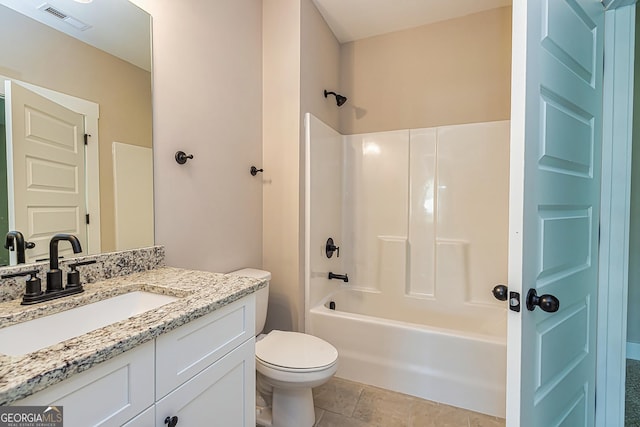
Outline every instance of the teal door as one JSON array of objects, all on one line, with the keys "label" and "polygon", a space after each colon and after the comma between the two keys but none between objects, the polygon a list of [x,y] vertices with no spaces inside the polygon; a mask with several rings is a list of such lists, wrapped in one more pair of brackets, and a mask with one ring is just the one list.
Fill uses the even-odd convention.
[{"label": "teal door", "polygon": [[[507,425],[512,427],[593,426],[595,410],[597,276],[601,154],[604,9],[599,0],[515,0],[513,6],[513,56],[509,279],[509,290],[520,294],[520,312],[515,300],[511,300],[508,322]],[[529,298],[529,302],[538,304],[527,307],[527,294],[533,289],[541,299]],[[553,312],[555,299],[559,302],[559,309]]]}]

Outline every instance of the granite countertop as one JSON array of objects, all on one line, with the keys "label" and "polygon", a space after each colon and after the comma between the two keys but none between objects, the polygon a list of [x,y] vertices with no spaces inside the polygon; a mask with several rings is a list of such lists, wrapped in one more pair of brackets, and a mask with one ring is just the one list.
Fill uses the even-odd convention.
[{"label": "granite countertop", "polygon": [[122,321],[22,356],[9,356],[0,354],[0,407],[25,397],[144,343],[154,339],[160,335],[233,302],[265,286],[267,281],[244,277],[166,267],[87,284],[83,293],[29,306],[20,306],[20,299],[0,303],[0,328],[101,300],[117,295],[140,290],[180,297],[176,301]]}]

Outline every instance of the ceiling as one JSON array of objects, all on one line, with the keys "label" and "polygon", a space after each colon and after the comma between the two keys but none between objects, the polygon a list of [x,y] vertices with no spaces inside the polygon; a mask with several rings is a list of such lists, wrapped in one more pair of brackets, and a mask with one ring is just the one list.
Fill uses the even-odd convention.
[{"label": "ceiling", "polygon": [[340,43],[342,43],[437,22],[496,8],[512,5],[512,0],[312,0],[315,4]]},{"label": "ceiling", "polygon": [[[128,0],[95,0],[87,5],[73,0],[0,0],[0,3],[34,19],[149,71],[151,70],[151,44],[150,15]],[[341,43],[401,30],[471,14],[512,4],[512,0],[313,0],[336,37]],[[81,23],[87,24],[88,28],[81,30],[41,9],[43,4],[48,4]],[[133,0],[134,3],[145,3],[140,0]]]},{"label": "ceiling", "polygon": [[[149,14],[127,0],[96,0],[89,3],[80,3],[73,0],[0,0],[0,4],[6,6],[49,26],[120,58],[148,71],[151,71],[151,39],[150,18]],[[43,10],[43,5],[49,5],[70,18],[61,19]],[[80,29],[86,23],[87,29]]]}]

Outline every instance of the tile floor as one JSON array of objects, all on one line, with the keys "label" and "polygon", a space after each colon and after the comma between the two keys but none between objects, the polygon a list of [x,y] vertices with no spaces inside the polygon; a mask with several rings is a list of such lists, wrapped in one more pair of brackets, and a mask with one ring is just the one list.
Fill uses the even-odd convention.
[{"label": "tile floor", "polygon": [[640,361],[629,359],[627,359],[626,368],[625,418],[625,427],[640,427]]},{"label": "tile floor", "polygon": [[505,419],[490,416],[424,400],[415,397],[333,377],[328,383],[313,390],[314,400],[316,407],[316,427],[498,427],[505,426]]}]

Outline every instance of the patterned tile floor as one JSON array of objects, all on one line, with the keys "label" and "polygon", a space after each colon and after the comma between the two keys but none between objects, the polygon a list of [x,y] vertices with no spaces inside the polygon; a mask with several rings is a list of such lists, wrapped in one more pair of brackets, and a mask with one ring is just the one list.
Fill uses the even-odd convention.
[{"label": "patterned tile floor", "polygon": [[490,416],[424,400],[414,397],[338,378],[334,378],[327,383],[313,390],[314,400],[316,407],[316,427],[501,427],[506,425],[504,419]]},{"label": "patterned tile floor", "polygon": [[625,427],[640,427],[640,361],[637,360],[627,359],[626,368],[626,382],[625,405]]}]

